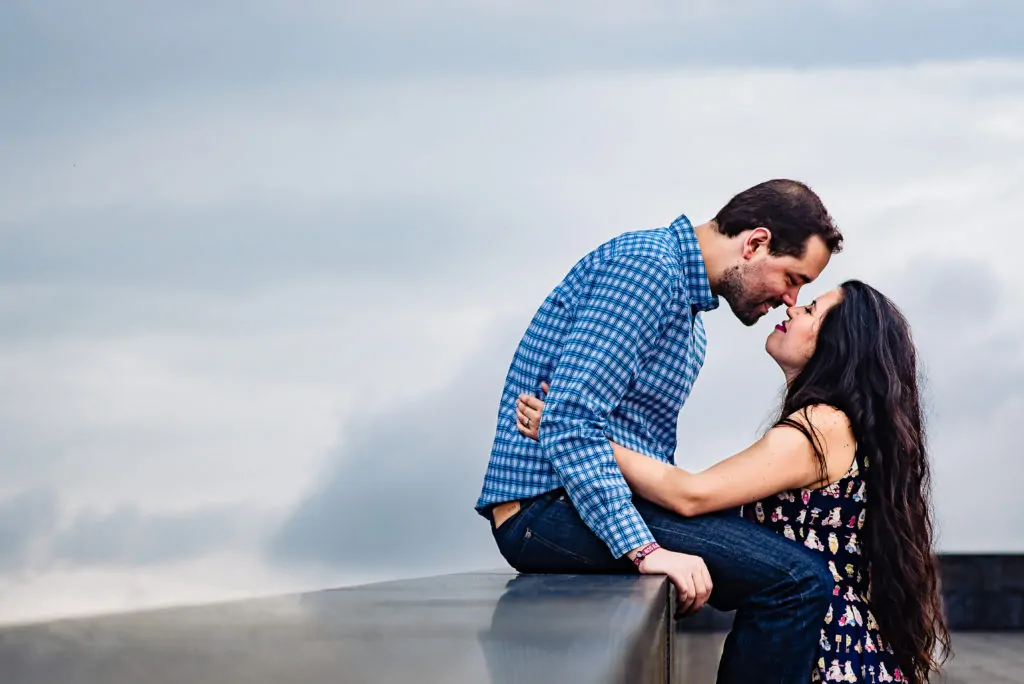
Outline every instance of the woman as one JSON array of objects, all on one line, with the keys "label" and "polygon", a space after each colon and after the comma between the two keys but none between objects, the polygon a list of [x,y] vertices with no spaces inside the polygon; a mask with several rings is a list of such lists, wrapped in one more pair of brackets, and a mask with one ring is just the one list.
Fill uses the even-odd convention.
[{"label": "woman", "polygon": [[[809,679],[830,682],[926,682],[940,662],[936,647],[948,654],[949,636],[941,608],[929,505],[930,479],[918,389],[916,353],[907,322],[891,301],[860,281],[848,281],[805,307],[793,307],[767,339],[766,349],[786,375],[787,389],[778,421],[756,444],[700,473],[691,473],[614,444],[615,459],[632,490],[642,497],[687,517],[743,505],[744,516],[824,555],[837,585],[821,631],[819,658]],[[527,394],[519,397],[518,428],[524,435],[537,439],[544,402]]]}]

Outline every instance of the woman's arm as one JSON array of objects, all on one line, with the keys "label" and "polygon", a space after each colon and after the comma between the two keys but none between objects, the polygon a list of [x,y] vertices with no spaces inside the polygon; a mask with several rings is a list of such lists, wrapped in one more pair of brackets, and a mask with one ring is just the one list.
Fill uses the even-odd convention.
[{"label": "woman's arm", "polygon": [[[817,429],[826,459],[827,482],[822,482],[819,465],[810,442],[799,430],[791,427],[775,427],[749,448],[699,473],[691,473],[613,443],[614,456],[630,488],[645,499],[685,516],[693,516],[750,503],[789,489],[822,486],[843,476],[849,469],[853,461],[855,446],[845,415],[832,407],[818,406],[809,411],[811,424]],[[795,420],[807,425],[807,419],[801,413],[794,416]]]},{"label": "woman's arm", "polygon": [[[820,405],[796,413],[789,418],[816,433],[825,456],[827,478],[822,481],[820,467],[810,442],[802,432],[792,427],[775,427],[749,448],[699,473],[692,473],[613,443],[614,458],[631,489],[645,499],[685,516],[693,516],[713,511],[722,510],[753,502],[789,489],[823,486],[842,477],[852,465],[856,446],[846,415],[833,407]],[[517,428],[525,436],[536,440],[545,402],[529,395],[521,395],[517,404]]]},{"label": "woman's arm", "polygon": [[[793,427],[775,427],[748,448],[702,472],[692,473],[610,442],[616,463],[633,491],[648,501],[686,516],[698,515],[752,503],[790,489],[821,486],[839,479],[850,470],[856,448],[849,422],[843,412],[826,405],[817,405],[789,417],[816,435],[825,457],[825,479],[821,480],[821,471],[811,443],[803,432]],[[516,404],[516,426],[524,437],[537,439],[544,409],[544,400],[523,393]]]}]

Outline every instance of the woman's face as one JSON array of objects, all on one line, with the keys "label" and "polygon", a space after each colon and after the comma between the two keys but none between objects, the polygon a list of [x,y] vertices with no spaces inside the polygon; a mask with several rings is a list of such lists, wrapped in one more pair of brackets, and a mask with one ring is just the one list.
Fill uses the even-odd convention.
[{"label": "woman's face", "polygon": [[787,311],[788,319],[777,326],[767,339],[766,350],[779,365],[788,377],[793,377],[803,369],[815,351],[819,326],[828,310],[840,302],[843,294],[839,287],[823,294],[809,305],[789,307]]}]

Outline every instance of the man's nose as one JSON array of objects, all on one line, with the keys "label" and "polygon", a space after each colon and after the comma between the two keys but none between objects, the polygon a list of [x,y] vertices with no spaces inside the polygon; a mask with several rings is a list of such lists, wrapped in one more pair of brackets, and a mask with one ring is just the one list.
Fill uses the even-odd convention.
[{"label": "man's nose", "polygon": [[799,291],[799,287],[797,287],[788,291],[782,295],[782,300],[788,308],[795,307]]}]

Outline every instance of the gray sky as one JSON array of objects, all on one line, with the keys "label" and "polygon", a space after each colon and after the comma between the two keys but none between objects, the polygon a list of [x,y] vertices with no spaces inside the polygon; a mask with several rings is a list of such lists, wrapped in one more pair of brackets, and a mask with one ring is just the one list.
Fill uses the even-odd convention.
[{"label": "gray sky", "polygon": [[[1024,281],[1010,247],[1024,215],[1024,56],[1010,29],[1024,18],[1018,2],[795,2],[780,14],[754,2],[630,3],[431,3],[206,3],[203,8],[106,0],[95,4],[6,2],[0,12],[0,367],[6,390],[0,397],[0,615],[13,619],[209,599],[503,565],[472,506],[484,471],[501,384],[517,339],[542,298],[581,255],[621,231],[665,225],[682,212],[704,221],[734,192],[768,177],[799,177],[817,188],[847,235],[847,246],[805,298],[853,276],[890,294],[911,319],[925,365],[941,544],[945,550],[1024,551],[1019,495],[1024,369],[1016,294]],[[745,329],[724,308],[708,317],[709,358],[681,418],[679,465],[699,469],[748,445],[774,408],[782,378],[762,348],[780,313]]]}]

